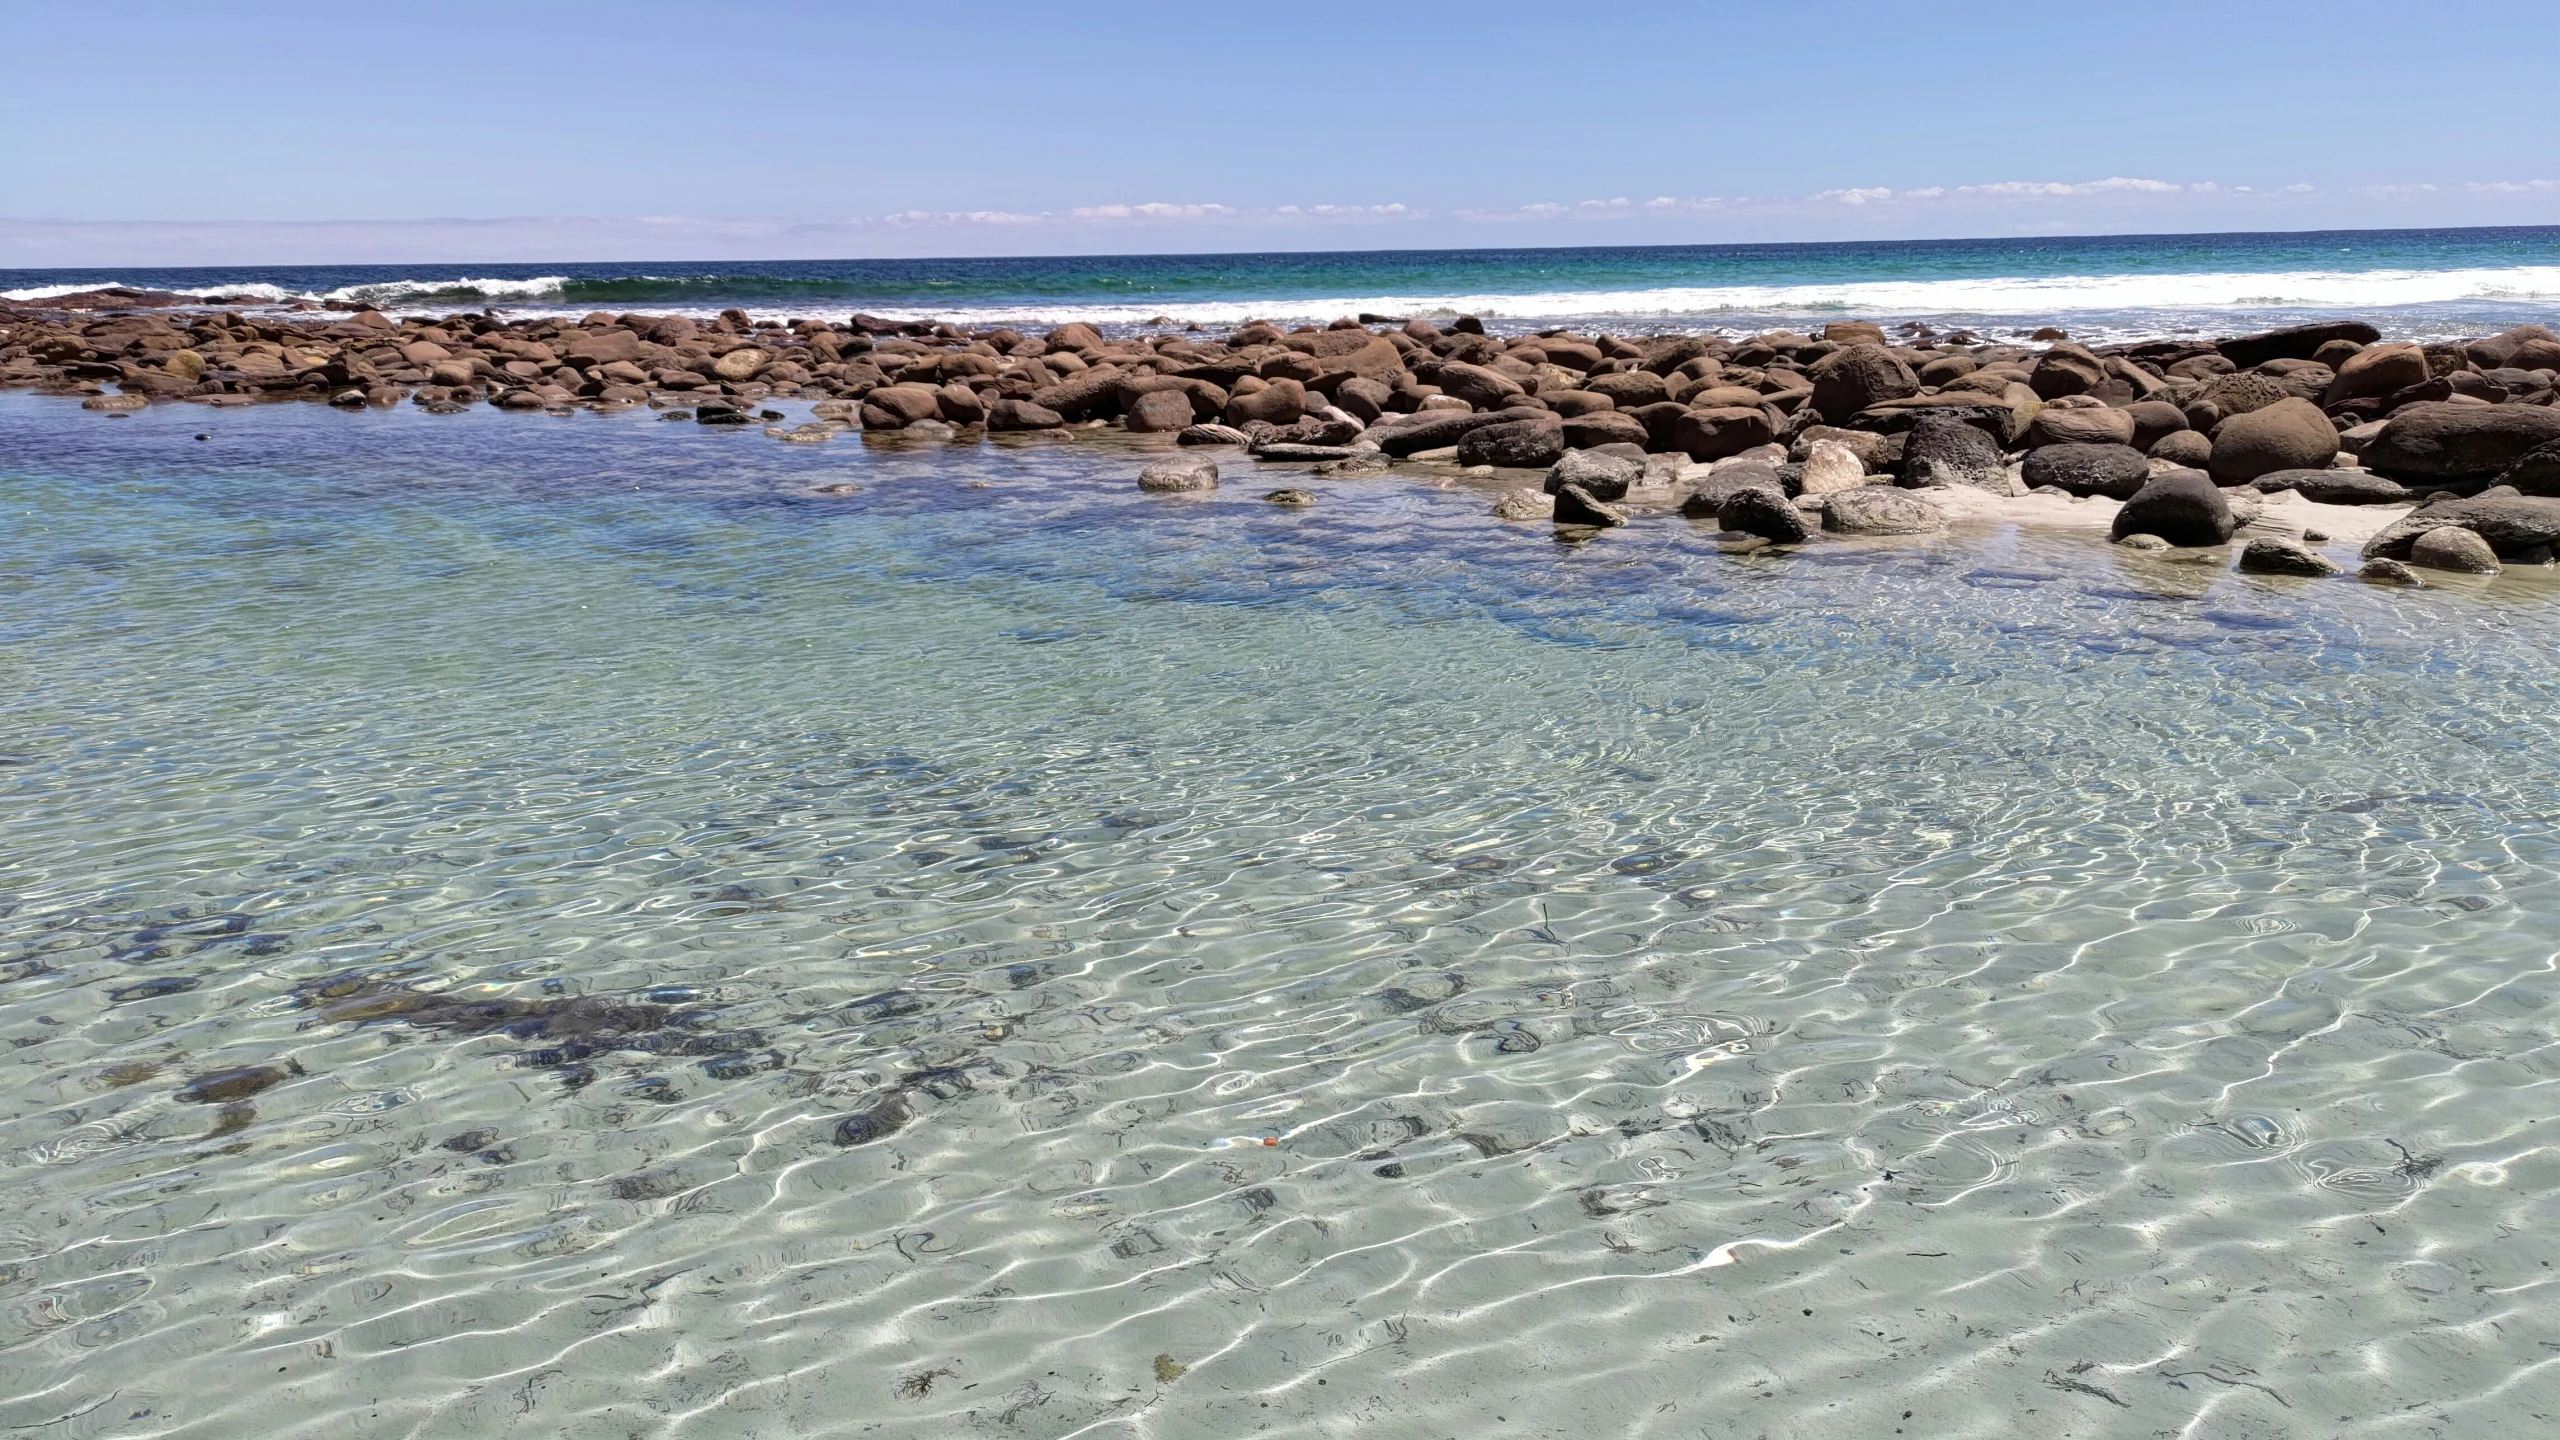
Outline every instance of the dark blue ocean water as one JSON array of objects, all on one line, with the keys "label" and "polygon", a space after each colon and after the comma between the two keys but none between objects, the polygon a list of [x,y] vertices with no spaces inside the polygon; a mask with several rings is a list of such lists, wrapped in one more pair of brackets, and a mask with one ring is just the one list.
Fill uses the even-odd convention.
[{"label": "dark blue ocean water", "polygon": [[733,305],[773,317],[868,312],[971,323],[1087,320],[1134,327],[1160,318],[1214,325],[1255,317],[1323,321],[1347,314],[1481,315],[1517,329],[1572,322],[1749,327],[1841,316],[1923,318],[2001,330],[2059,323],[2097,335],[2220,330],[2345,311],[2365,316],[2399,334],[2451,333],[2551,317],[2560,310],[2560,227],[1654,247],[685,263],[670,262],[0,270],[0,295],[24,299],[109,283],[261,300],[334,299],[420,309],[715,311]]}]

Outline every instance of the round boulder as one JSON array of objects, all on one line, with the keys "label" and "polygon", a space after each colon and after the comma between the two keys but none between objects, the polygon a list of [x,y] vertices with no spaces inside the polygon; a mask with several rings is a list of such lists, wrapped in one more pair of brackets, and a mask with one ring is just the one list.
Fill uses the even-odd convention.
[{"label": "round boulder", "polygon": [[1190,396],[1184,391],[1167,389],[1140,395],[1127,409],[1124,422],[1128,430],[1138,433],[1178,432],[1193,423],[1194,414]]},{"label": "round boulder", "polygon": [[1906,364],[1883,346],[1872,342],[1852,344],[1823,357],[1811,369],[1814,408],[1826,419],[1838,425],[1879,402],[1918,394],[1921,385]]},{"label": "round boulder", "polygon": [[2029,425],[2025,439],[2030,448],[2065,444],[2130,445],[2136,437],[2137,423],[2131,412],[2101,405],[2081,407],[2048,406],[2038,412]]},{"label": "round boulder", "polygon": [[2395,412],[2360,453],[2366,467],[2400,479],[2457,480],[2498,475],[2529,452],[2560,439],[2560,410],[2538,405],[2507,404],[2489,405],[2432,402],[2411,404]]},{"label": "round boulder", "polygon": [[1671,448],[1685,452],[1696,461],[1711,461],[1726,458],[1771,442],[1775,433],[1768,412],[1762,409],[1734,407],[1684,411],[1674,422]]},{"label": "round boulder", "polygon": [[2409,561],[2412,565],[2451,572],[2488,575],[2499,573],[2497,556],[2488,541],[2475,531],[2459,525],[2446,525],[2430,529],[2417,537],[2410,546]]},{"label": "round boulder", "polygon": [[1868,486],[1829,495],[1823,511],[1824,529],[1838,533],[1881,536],[1933,534],[1946,528],[1946,513],[1922,494],[1889,486]]},{"label": "round boulder", "polygon": [[2003,494],[2007,493],[2006,461],[1998,444],[1983,429],[1950,415],[1922,414],[1914,421],[1904,440],[1901,461],[1906,479],[1916,481],[1921,461],[1928,461],[1936,483],[1969,485]]},{"label": "round boulder", "polygon": [[2341,568],[2325,556],[2303,545],[2280,539],[2262,538],[2250,541],[2244,548],[2238,562],[2238,569],[2250,572],[2314,577],[2336,575]]},{"label": "round boulder", "polygon": [[2171,470],[2152,478],[2124,503],[2111,525],[2111,538],[2120,539],[2133,534],[2154,534],[2174,546],[2200,547],[2226,543],[2238,525],[2229,502],[2206,474],[2192,470]]},{"label": "round boulder", "polygon": [[1780,490],[1768,484],[1749,484],[1736,487],[1724,495],[1714,514],[1721,530],[1759,536],[1777,543],[1796,544],[1808,538],[1809,530],[1803,514]]},{"label": "round boulder", "polygon": [[2209,463],[2213,442],[2207,434],[2190,429],[2180,429],[2162,436],[2145,450],[2151,458],[2163,460],[2182,468],[2204,468]]},{"label": "round boulder", "polygon": [[2271,472],[2327,466],[2339,450],[2337,430],[2318,406],[2306,400],[2290,397],[2226,420],[2215,435],[2208,468],[2216,483],[2231,485],[2244,484]]}]

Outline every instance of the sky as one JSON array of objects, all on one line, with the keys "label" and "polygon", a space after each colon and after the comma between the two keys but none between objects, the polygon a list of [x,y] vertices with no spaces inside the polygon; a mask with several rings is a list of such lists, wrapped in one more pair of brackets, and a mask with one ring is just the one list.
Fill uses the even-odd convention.
[{"label": "sky", "polygon": [[2117,5],[1711,4],[1159,4],[547,3],[399,5],[8,1],[1,6],[0,266],[857,257],[1635,244],[2560,223],[2560,156],[2549,143],[2549,58],[2560,51],[2560,5],[2464,9],[2344,0]]}]

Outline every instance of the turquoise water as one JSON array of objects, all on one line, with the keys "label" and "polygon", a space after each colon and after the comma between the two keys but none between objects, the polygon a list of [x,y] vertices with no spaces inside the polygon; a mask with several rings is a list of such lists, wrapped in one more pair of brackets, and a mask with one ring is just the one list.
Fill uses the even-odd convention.
[{"label": "turquoise water", "polygon": [[[2559,589],[2537,571],[2412,593],[2253,578],[2035,530],[1733,558],[1667,517],[1576,547],[1489,518],[1482,489],[1237,473],[1205,502],[1135,493],[1145,439],[810,446],[625,416],[156,408],[126,420],[0,397],[0,1155],[0,1424],[50,1435],[1839,1435],[2532,1433],[2556,1395],[2552,1114]],[[1280,482],[1320,491],[1309,512],[1259,503]]]},{"label": "turquoise water", "polygon": [[247,267],[143,270],[0,270],[0,298],[32,298],[109,283],[278,301],[296,296],[436,309],[492,304],[518,312],[620,310],[711,312],[740,305],[763,317],[842,316],[851,310],[976,325],[1084,320],[1137,328],[1159,318],[1226,326],[1251,316],[1323,323],[1349,313],[1480,315],[1509,330],[1568,323],[1757,330],[1837,318],[1924,319],[2008,333],[2060,322],[2088,339],[2238,331],[2346,313],[2370,320],[2395,336],[2471,334],[2560,318],[2560,226],[2406,231],[2345,231],[1752,245],[903,260]]}]

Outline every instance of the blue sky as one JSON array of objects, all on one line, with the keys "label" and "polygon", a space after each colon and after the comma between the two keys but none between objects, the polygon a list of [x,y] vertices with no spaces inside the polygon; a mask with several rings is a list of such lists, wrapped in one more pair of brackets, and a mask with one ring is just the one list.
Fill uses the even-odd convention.
[{"label": "blue sky", "polygon": [[787,257],[1646,243],[2560,222],[2560,160],[2549,145],[2549,58],[2560,51],[2560,8],[2168,1],[2140,6],[1797,4],[1146,5],[576,4],[68,4],[18,0],[0,7],[0,53],[14,58],[0,110],[0,265]]}]

